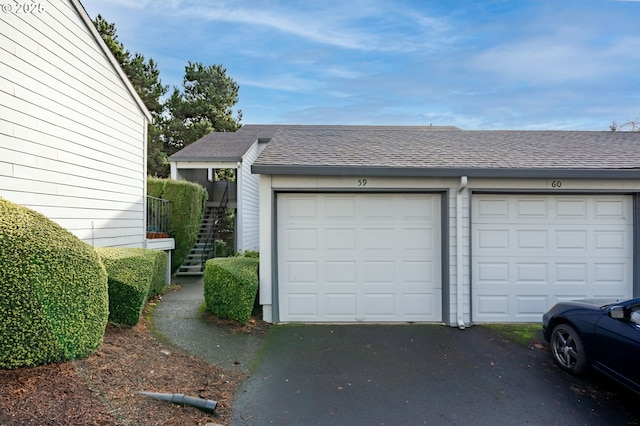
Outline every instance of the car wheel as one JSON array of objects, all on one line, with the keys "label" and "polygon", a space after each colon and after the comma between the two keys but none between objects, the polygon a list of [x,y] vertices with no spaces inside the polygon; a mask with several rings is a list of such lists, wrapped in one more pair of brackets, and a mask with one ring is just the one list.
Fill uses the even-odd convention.
[{"label": "car wheel", "polygon": [[585,372],[588,368],[587,355],[581,337],[573,326],[566,324],[560,324],[553,328],[551,339],[551,348],[554,360],[561,369],[573,374],[580,374]]}]

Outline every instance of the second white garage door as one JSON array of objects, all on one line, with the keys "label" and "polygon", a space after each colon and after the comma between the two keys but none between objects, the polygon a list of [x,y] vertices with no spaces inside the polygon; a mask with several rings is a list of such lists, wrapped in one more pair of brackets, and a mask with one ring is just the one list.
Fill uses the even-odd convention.
[{"label": "second white garage door", "polygon": [[477,194],[472,197],[473,280],[472,285],[473,319],[479,321],[518,322],[540,321],[543,314],[554,302],[581,298],[604,297],[627,298],[632,296],[633,282],[633,213],[631,196],[621,195],[533,195]]},{"label": "second white garage door", "polygon": [[277,235],[279,320],[303,322],[402,321],[442,321],[440,197],[434,194],[313,194],[279,194],[277,200]]}]

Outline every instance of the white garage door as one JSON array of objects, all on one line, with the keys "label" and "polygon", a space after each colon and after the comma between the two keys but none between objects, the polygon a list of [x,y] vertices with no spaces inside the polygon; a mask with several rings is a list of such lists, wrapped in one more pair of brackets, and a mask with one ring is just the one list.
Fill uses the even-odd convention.
[{"label": "white garage door", "polygon": [[626,298],[632,296],[632,280],[633,222],[631,197],[620,195],[494,195],[476,194],[472,201],[472,248],[473,263],[472,296],[474,321],[537,322],[550,306],[558,301],[590,297],[607,297]]},{"label": "white garage door", "polygon": [[387,321],[441,321],[440,201],[437,195],[427,194],[279,194],[277,204],[278,228],[277,232],[279,315],[280,321],[316,322]]}]

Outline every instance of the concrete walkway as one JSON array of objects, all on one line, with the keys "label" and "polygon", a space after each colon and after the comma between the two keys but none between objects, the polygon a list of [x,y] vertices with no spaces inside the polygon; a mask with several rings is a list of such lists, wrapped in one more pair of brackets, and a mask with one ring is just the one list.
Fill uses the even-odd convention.
[{"label": "concrete walkway", "polygon": [[204,303],[204,284],[203,277],[187,277],[174,277],[173,283],[181,285],[181,289],[164,295],[162,300],[153,311],[152,320],[155,330],[167,338],[173,344],[200,358],[226,369],[250,373],[252,365],[263,342],[264,336],[233,334],[211,325],[201,319],[201,310]]}]

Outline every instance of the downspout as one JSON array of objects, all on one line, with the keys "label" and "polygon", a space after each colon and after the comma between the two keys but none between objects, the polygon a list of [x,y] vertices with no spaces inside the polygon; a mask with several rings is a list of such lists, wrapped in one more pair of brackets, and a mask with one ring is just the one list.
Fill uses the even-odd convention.
[{"label": "downspout", "polygon": [[463,309],[464,304],[463,289],[463,275],[464,271],[463,264],[463,209],[462,205],[463,199],[462,193],[467,187],[467,176],[461,176],[460,183],[456,196],[456,265],[457,309],[457,324],[460,329],[465,329]]}]

